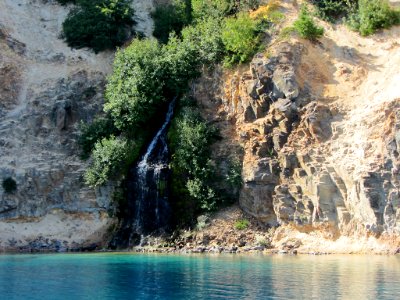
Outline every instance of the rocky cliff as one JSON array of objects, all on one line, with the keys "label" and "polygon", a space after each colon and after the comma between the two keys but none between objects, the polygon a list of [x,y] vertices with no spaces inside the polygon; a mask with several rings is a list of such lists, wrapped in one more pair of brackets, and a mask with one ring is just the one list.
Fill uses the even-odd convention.
[{"label": "rocky cliff", "polygon": [[[84,185],[82,178],[87,162],[80,161],[77,143],[79,123],[92,120],[94,116],[102,111],[103,93],[105,78],[112,68],[113,52],[105,52],[97,55],[86,49],[78,50],[70,49],[60,37],[62,23],[72,6],[63,7],[55,1],[43,0],[2,0],[0,4],[0,157],[0,181],[11,177],[16,183],[16,191],[9,193],[0,188],[0,249],[38,248],[57,249],[76,248],[101,242],[112,222],[107,213],[110,203],[112,186],[94,190]],[[152,22],[148,14],[152,8],[152,1],[132,1],[136,14],[136,29],[148,35],[152,32]]]},{"label": "rocky cliff", "polygon": [[[291,240],[302,251],[344,252],[397,251],[400,245],[399,143],[400,91],[396,85],[400,78],[398,67],[400,63],[400,28],[396,27],[365,39],[348,30],[344,25],[331,25],[321,22],[325,29],[325,36],[316,42],[311,42],[294,37],[286,38],[271,35],[269,46],[263,52],[256,55],[248,68],[224,74],[223,79],[214,89],[214,94],[204,91],[211,85],[199,82],[195,93],[209,120],[218,123],[225,137],[221,149],[229,149],[236,143],[243,148],[243,177],[244,183],[240,196],[240,207],[259,222],[273,227],[279,226],[274,233],[268,232],[273,247],[282,248]],[[290,23],[297,14],[297,7],[292,5],[292,1],[282,1],[282,9],[287,17],[284,26]],[[228,231],[213,236],[229,235]]]},{"label": "rocky cliff", "polygon": [[[216,69],[194,82],[192,90],[206,119],[219,127],[222,139],[213,146],[213,155],[222,174],[227,171],[229,160],[239,159],[243,165],[243,186],[240,192],[239,209],[235,207],[218,213],[207,228],[183,238],[179,243],[221,250],[221,246],[233,249],[250,246],[304,252],[374,252],[395,253],[400,247],[400,160],[400,91],[397,85],[400,79],[400,28],[396,27],[365,39],[343,26],[322,23],[326,35],[315,43],[294,37],[286,38],[273,35],[267,37],[269,47],[255,56],[250,65],[240,66],[236,71]],[[88,163],[80,160],[77,139],[80,121],[90,121],[102,108],[105,78],[111,70],[113,52],[95,54],[90,51],[69,49],[60,37],[62,23],[71,7],[64,7],[51,0],[2,0],[0,4],[0,181],[11,177],[16,183],[16,190],[9,193],[0,187],[0,249],[11,250],[49,249],[54,250],[93,248],[103,242],[113,221],[107,214],[113,189],[112,185],[94,190],[84,185],[81,177]],[[151,35],[153,25],[149,16],[153,1],[132,1],[136,11],[137,30]],[[298,10],[293,1],[280,1],[286,18],[281,27],[288,25],[297,16]],[[244,218],[251,220],[248,229],[240,232],[234,228],[235,221]]]}]

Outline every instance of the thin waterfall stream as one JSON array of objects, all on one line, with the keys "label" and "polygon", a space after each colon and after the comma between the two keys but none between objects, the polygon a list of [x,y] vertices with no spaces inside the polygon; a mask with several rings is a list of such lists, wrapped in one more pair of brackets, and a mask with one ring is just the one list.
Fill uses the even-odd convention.
[{"label": "thin waterfall stream", "polygon": [[172,119],[176,100],[174,98],[169,105],[165,120],[150,143],[145,152],[139,160],[135,167],[131,169],[130,179],[128,182],[128,192],[127,199],[128,201],[129,215],[123,227],[120,235],[118,244],[127,246],[142,245],[145,236],[153,233],[160,232],[168,226],[170,215],[170,207],[168,201],[168,185],[169,169],[168,165],[169,157],[169,152],[167,142],[167,128]]}]

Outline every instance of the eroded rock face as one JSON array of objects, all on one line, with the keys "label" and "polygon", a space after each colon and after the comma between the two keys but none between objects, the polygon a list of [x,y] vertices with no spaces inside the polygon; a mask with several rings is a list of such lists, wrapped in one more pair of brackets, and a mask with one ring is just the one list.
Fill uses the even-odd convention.
[{"label": "eroded rock face", "polygon": [[[342,159],[336,159],[337,155],[352,157],[358,153],[351,153],[351,145],[344,145],[338,154],[336,150],[341,136],[353,133],[343,128],[345,114],[341,113],[332,105],[317,99],[309,93],[309,87],[301,89],[297,81],[303,54],[303,46],[299,43],[281,43],[276,46],[275,55],[268,58],[258,54],[250,65],[250,71],[242,74],[237,73],[228,77],[225,87],[225,96],[222,101],[228,114],[235,118],[237,135],[244,149],[243,170],[244,185],[240,195],[240,205],[243,210],[265,223],[272,225],[296,224],[296,226],[325,224],[343,234],[367,233],[379,236],[381,233],[400,234],[399,219],[400,213],[398,188],[399,178],[399,107],[396,101],[391,102],[392,108],[386,108],[386,134],[382,136],[383,150],[369,155],[379,157],[376,163],[360,167],[361,160],[355,158],[344,165]],[[384,126],[382,121],[381,125],[373,124],[368,126]]]}]

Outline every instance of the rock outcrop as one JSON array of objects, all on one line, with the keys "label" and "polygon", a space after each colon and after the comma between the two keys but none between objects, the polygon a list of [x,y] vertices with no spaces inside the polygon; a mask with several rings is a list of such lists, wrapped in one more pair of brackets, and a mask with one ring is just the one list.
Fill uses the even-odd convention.
[{"label": "rock outcrop", "polygon": [[[276,246],[285,239],[293,237],[304,240],[300,243],[306,248],[312,242],[305,235],[316,236],[322,231],[321,240],[342,241],[353,242],[360,238],[372,237],[395,249],[400,246],[399,157],[399,119],[400,92],[394,88],[400,75],[394,66],[400,64],[400,50],[398,42],[399,28],[394,28],[375,38],[365,39],[341,26],[334,29],[326,28],[326,37],[314,43],[296,38],[276,42],[262,54],[257,54],[250,64],[250,69],[226,73],[224,83],[215,93],[221,100],[217,119],[221,118],[221,110],[236,131],[220,143],[229,144],[239,143],[243,148],[243,187],[240,194],[239,204],[244,211],[263,223],[273,227],[280,226],[273,242]],[[342,250],[335,251],[330,248],[329,252],[352,251],[342,245]],[[369,249],[381,247],[377,243]]]},{"label": "rock outcrop", "polygon": [[[105,234],[113,221],[107,214],[111,201],[113,189],[111,185],[97,189],[91,189],[83,183],[83,174],[88,164],[79,158],[79,148],[77,144],[80,122],[89,122],[102,111],[105,78],[111,71],[114,53],[110,51],[96,54],[87,49],[78,50],[70,49],[61,38],[61,25],[72,6],[62,6],[56,1],[32,0],[5,0],[0,3],[0,166],[0,181],[11,177],[16,183],[16,191],[8,192],[0,187],[0,247],[6,249],[24,249],[78,249],[83,246],[101,243]],[[151,35],[153,25],[149,13],[152,7],[152,1],[133,1],[133,5],[137,13],[135,17],[138,30]]]}]

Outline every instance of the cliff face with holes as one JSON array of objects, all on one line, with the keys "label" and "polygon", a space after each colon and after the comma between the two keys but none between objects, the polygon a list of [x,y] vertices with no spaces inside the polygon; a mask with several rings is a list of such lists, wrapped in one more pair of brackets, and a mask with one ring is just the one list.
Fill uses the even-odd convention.
[{"label": "cliff face with holes", "polygon": [[[235,143],[240,144],[244,151],[242,176],[244,182],[239,202],[243,210],[264,224],[279,226],[273,237],[273,245],[278,248],[290,243],[305,251],[316,249],[326,252],[365,252],[385,249],[390,252],[399,248],[400,222],[400,157],[400,90],[396,87],[400,74],[397,67],[400,63],[399,27],[393,28],[369,38],[362,38],[342,25],[333,27],[322,23],[325,27],[325,36],[315,43],[293,37],[282,41],[277,40],[262,53],[256,55],[248,68],[226,74],[211,102],[218,112],[214,120],[231,127],[234,132],[222,142],[226,148]],[[204,96],[199,95],[202,104]]]},{"label": "cliff face with holes", "polygon": [[[59,5],[57,1],[33,0],[5,0],[0,3],[0,181],[11,177],[16,183],[16,191],[9,193],[0,187],[0,249],[48,249],[52,250],[74,248],[100,243],[112,222],[107,213],[110,206],[112,186],[94,190],[84,185],[82,177],[88,162],[80,161],[77,141],[80,121],[91,121],[95,115],[102,111],[103,93],[105,78],[111,71],[113,56],[113,51],[96,54],[86,49],[76,50],[70,49],[60,37],[62,23],[72,7]],[[152,31],[152,22],[149,16],[153,1],[133,1],[136,12],[137,29],[149,35]]]}]

